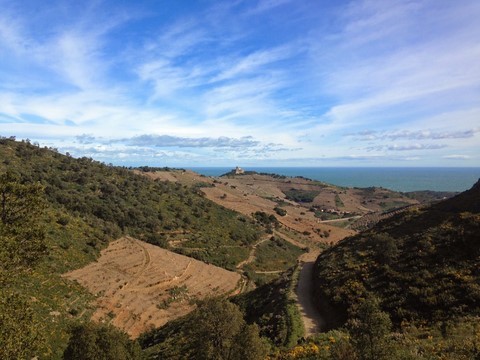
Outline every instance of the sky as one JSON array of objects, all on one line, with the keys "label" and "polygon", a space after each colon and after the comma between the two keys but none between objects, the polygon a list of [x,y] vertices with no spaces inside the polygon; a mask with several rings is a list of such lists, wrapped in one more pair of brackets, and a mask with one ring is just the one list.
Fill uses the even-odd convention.
[{"label": "sky", "polygon": [[0,0],[0,136],[24,139],[79,157],[87,156],[100,161],[113,164],[185,167],[236,166],[335,166],[476,167],[480,165],[480,0],[366,0],[344,1],[318,0],[232,0],[226,1],[192,0],[86,0],[82,1]]}]

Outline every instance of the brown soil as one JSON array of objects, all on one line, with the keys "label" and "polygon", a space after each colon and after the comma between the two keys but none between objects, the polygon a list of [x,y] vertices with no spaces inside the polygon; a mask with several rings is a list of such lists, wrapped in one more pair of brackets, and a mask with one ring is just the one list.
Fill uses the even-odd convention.
[{"label": "brown soil", "polygon": [[[218,184],[214,187],[210,188],[201,188],[207,198],[225,207],[243,214],[249,216],[257,211],[262,211],[266,213],[275,215],[279,222],[284,226],[295,231],[303,234],[311,240],[318,242],[336,242],[345,237],[354,234],[354,231],[343,229],[326,224],[322,224],[320,220],[314,217],[313,213],[307,211],[304,207],[297,205],[286,205],[282,207],[287,210],[287,216],[280,216],[273,210],[277,205],[277,203],[253,193],[244,192],[241,185],[230,185]],[[324,231],[329,233],[328,238],[323,237]],[[264,187],[260,192],[264,193],[269,189]],[[229,184],[234,181],[229,180]],[[230,186],[236,186],[234,189]]]},{"label": "brown soil", "polygon": [[167,322],[186,314],[194,309],[193,300],[207,296],[234,293],[240,284],[241,276],[237,273],[228,271],[164,249],[130,238],[125,237],[113,242],[102,252],[98,261],[64,275],[68,279],[75,280],[97,296],[96,305],[97,309],[91,318],[96,321],[107,322],[125,331],[134,338],[150,328],[161,326]]},{"label": "brown soil", "polygon": [[303,264],[300,274],[295,294],[297,303],[298,305],[304,326],[305,332],[305,337],[309,337],[325,329],[325,322],[313,301],[312,290],[313,283],[312,281],[314,262],[310,261]]},{"label": "brown soil", "polygon": [[[309,247],[309,252],[302,254],[298,260],[302,263],[302,267],[295,295],[305,329],[305,336],[310,336],[324,328],[324,322],[312,300],[312,273],[313,265],[320,252],[316,245],[326,242],[336,242],[355,233],[354,231],[331,226],[317,218],[309,211],[307,207],[286,199],[282,190],[287,190],[293,187],[302,190],[312,190],[319,189],[306,179],[277,179],[269,176],[259,175],[238,176],[233,178],[199,178],[199,175],[191,172],[182,172],[176,171],[171,174],[178,182],[190,185],[199,180],[214,185],[214,187],[205,187],[201,189],[207,198],[220,205],[248,216],[257,211],[261,211],[274,215],[282,225],[281,229],[275,230],[274,234],[299,247]],[[328,209],[335,208],[335,188],[322,189],[322,191],[314,203]],[[360,205],[361,198],[346,198],[342,196],[342,201],[347,204],[350,211],[356,210],[365,213],[372,211]],[[247,260],[237,265],[239,270],[245,265],[255,260],[256,247],[266,239],[262,239],[252,247],[250,254]],[[277,206],[280,199],[284,201],[283,208],[287,210],[287,216],[279,216],[273,209]],[[171,181],[166,174],[158,172],[158,178]],[[274,274],[280,271],[257,271],[256,274]],[[296,236],[289,236],[286,232],[292,232]],[[325,231],[330,235],[325,237]],[[153,179],[157,175],[150,175]],[[176,243],[171,246],[179,245]]]}]

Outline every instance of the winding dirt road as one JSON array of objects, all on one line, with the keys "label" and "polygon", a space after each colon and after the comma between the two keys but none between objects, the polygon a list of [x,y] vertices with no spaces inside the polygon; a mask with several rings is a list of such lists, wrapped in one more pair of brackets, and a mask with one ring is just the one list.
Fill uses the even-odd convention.
[{"label": "winding dirt road", "polygon": [[312,281],[314,262],[314,260],[304,262],[301,269],[296,290],[296,299],[303,321],[305,332],[305,337],[309,337],[323,330],[325,326],[325,322],[318,311],[313,301],[312,290],[313,281]]}]

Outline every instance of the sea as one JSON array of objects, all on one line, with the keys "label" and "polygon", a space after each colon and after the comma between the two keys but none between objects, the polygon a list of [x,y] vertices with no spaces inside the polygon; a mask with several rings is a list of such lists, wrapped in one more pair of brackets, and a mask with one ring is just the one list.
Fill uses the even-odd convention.
[{"label": "sea", "polygon": [[[294,177],[299,176],[340,186],[353,187],[381,187],[396,191],[405,192],[427,190],[438,191],[461,192],[470,188],[480,179],[480,168],[448,168],[434,167],[422,168],[390,167],[386,168],[374,167],[280,167],[248,167],[243,170],[264,173],[270,173]],[[192,167],[191,170],[206,176],[219,176],[232,170],[232,168],[222,167]]]}]

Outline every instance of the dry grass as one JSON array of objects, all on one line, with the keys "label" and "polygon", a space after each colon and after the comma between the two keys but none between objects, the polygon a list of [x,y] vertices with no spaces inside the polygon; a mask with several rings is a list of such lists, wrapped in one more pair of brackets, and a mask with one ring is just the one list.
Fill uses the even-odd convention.
[{"label": "dry grass", "polygon": [[64,274],[66,278],[77,281],[98,297],[95,305],[97,309],[91,318],[96,321],[107,322],[126,331],[133,339],[149,328],[161,326],[167,322],[186,314],[195,308],[194,301],[210,295],[217,295],[235,292],[241,279],[240,275],[152,245],[130,238],[125,237],[113,242],[103,251],[98,261],[83,268]]}]

